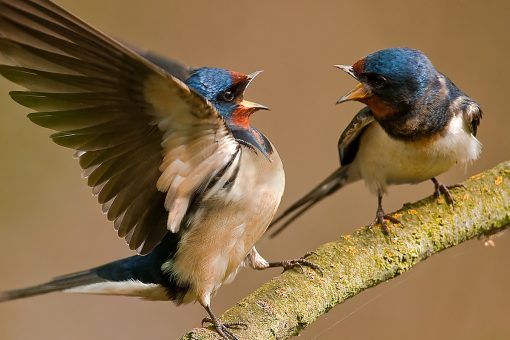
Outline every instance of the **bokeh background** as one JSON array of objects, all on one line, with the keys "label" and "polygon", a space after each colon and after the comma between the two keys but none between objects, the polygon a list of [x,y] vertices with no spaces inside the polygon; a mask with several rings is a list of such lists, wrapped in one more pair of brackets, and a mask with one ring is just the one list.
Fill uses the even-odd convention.
[{"label": "bokeh background", "polygon": [[[321,2],[273,1],[200,1],[60,0],[60,4],[104,31],[122,39],[197,66],[219,66],[248,73],[260,69],[266,70],[249,89],[247,98],[271,106],[272,112],[258,112],[252,122],[269,137],[279,150],[286,168],[287,188],[281,207],[286,207],[338,166],[336,145],[339,134],[362,105],[356,102],[335,107],[334,102],[355,84],[351,78],[332,68],[332,64],[349,64],[374,50],[405,45],[423,50],[440,70],[480,103],[485,112],[478,135],[484,146],[482,158],[468,168],[459,167],[439,177],[445,183],[453,183],[510,158],[510,117],[507,106],[510,74],[509,1],[325,1]],[[50,131],[34,126],[25,116],[28,111],[12,102],[6,93],[15,86],[0,79],[0,290],[38,283],[53,276],[87,268],[131,254],[102,215],[69,150],[53,145],[48,137]],[[333,309],[300,335],[306,339],[510,339],[509,309],[510,301],[510,232],[495,239],[496,247],[484,247],[483,242],[475,240],[439,254],[400,277],[369,290]],[[200,324],[205,311],[197,304],[177,308],[171,303],[142,301],[132,298],[53,294],[0,305],[0,339],[11,340],[43,339],[176,339],[187,330]],[[258,250],[268,259],[273,260],[297,257],[372,220],[377,201],[360,182],[346,188],[319,205],[278,238],[259,242]],[[232,284],[223,287],[213,301],[213,308],[220,313],[280,271],[259,272],[244,269]],[[390,211],[430,194],[433,186],[428,182],[419,185],[392,187],[384,207]]]}]

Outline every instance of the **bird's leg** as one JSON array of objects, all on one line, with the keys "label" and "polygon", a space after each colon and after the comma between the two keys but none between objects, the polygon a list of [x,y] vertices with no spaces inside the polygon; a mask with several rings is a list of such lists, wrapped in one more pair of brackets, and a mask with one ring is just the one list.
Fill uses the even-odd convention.
[{"label": "bird's leg", "polygon": [[382,207],[382,200],[383,194],[380,192],[378,192],[378,207],[376,212],[376,216],[374,220],[369,226],[371,229],[374,225],[379,224],[381,225],[382,230],[384,234],[389,235],[389,230],[386,224],[385,218],[387,220],[388,220],[393,223],[403,225],[401,221],[394,217],[385,213]]},{"label": "bird's leg", "polygon": [[221,323],[221,322],[212,311],[209,305],[205,305],[204,307],[209,315],[211,317],[202,319],[202,327],[206,323],[212,323],[216,330],[224,339],[229,340],[239,340],[229,329],[247,329],[247,324],[239,322],[231,323]]},{"label": "bird's leg", "polygon": [[286,270],[298,267],[303,271],[303,266],[305,266],[313,269],[320,273],[322,275],[323,273],[321,267],[303,258],[298,258],[300,259],[295,259],[273,262],[269,262],[268,264],[268,268],[281,267],[286,271]]},{"label": "bird's leg", "polygon": [[263,270],[268,268],[281,267],[286,270],[298,267],[302,270],[304,266],[311,268],[317,271],[322,275],[323,273],[321,267],[303,258],[289,260],[274,262],[267,262],[257,251],[254,246],[248,255],[247,254],[246,260],[250,266],[254,269],[259,270]]},{"label": "bird's leg", "polygon": [[453,206],[454,202],[453,198],[449,190],[455,188],[460,187],[464,188],[466,187],[462,184],[453,184],[455,185],[446,186],[441,183],[434,177],[430,179],[434,184],[434,197],[438,198],[441,194],[444,195],[445,199],[447,203]]}]

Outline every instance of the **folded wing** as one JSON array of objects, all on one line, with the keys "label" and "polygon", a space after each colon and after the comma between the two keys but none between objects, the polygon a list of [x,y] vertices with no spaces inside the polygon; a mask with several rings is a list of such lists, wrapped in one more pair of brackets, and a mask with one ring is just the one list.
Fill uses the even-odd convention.
[{"label": "folded wing", "polygon": [[371,110],[367,107],[366,107],[359,111],[341,135],[338,142],[338,147],[340,163],[343,166],[350,164],[354,159],[358,151],[360,138],[365,128],[370,124],[375,121]]}]

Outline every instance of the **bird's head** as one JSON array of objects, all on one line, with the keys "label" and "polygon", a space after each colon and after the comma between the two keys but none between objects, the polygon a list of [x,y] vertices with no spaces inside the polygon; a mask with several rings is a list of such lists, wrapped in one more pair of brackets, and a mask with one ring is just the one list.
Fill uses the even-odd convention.
[{"label": "bird's head", "polygon": [[247,75],[238,72],[217,68],[209,68],[205,67],[196,69],[186,81],[186,84],[205,98],[210,102],[229,125],[233,125],[239,128],[248,129],[250,116],[256,111],[261,110],[268,110],[269,108],[263,105],[244,100],[244,92],[252,80],[262,71],[258,71]]},{"label": "bird's head", "polygon": [[437,72],[428,58],[418,50],[406,48],[391,48],[375,52],[359,60],[351,66],[337,65],[334,66],[346,72],[360,82],[353,90],[338,100],[337,104],[347,101],[354,100],[364,103],[371,109],[376,118],[383,119],[402,112],[406,112],[416,104],[436,78]]}]

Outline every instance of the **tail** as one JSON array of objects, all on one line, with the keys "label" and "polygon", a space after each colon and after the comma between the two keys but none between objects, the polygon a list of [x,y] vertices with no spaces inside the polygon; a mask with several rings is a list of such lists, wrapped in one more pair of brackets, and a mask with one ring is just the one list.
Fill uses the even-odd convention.
[{"label": "tail", "polygon": [[342,166],[331,174],[316,187],[303,197],[289,207],[282,213],[274,219],[268,228],[272,228],[284,220],[283,224],[270,235],[271,238],[274,238],[296,219],[321,200],[335,192],[351,181],[348,175],[349,166]]},{"label": "tail", "polygon": [[71,288],[87,286],[107,281],[96,274],[94,269],[57,277],[46,283],[32,286],[25,288],[8,291],[0,292],[0,302],[24,298],[39,295],[60,291],[64,291]]},{"label": "tail", "polygon": [[136,296],[151,300],[180,300],[189,288],[178,284],[171,274],[165,274],[161,269],[163,264],[169,261],[176,249],[177,237],[169,233],[159,245],[149,254],[145,256],[136,255],[87,270],[57,277],[45,283],[24,288],[4,292],[0,292],[0,302],[18,299],[55,292],[81,293],[111,295]]}]

